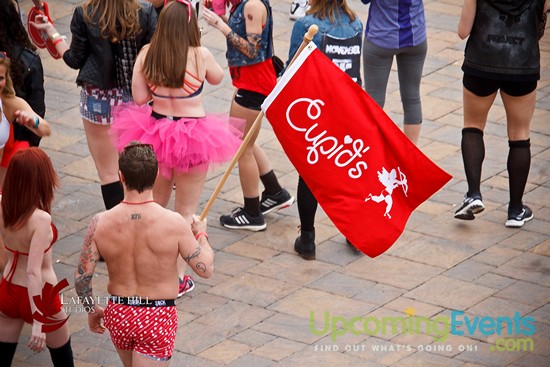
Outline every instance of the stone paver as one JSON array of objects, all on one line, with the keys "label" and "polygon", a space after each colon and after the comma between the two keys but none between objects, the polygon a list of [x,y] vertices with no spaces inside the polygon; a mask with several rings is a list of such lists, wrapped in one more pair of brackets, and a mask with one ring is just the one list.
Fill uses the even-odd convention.
[{"label": "stone paver", "polygon": [[[473,222],[456,221],[451,216],[466,190],[460,147],[463,108],[462,104],[461,65],[465,43],[455,34],[463,0],[425,0],[429,48],[421,88],[424,117],[419,149],[454,177],[448,184],[413,213],[402,236],[384,255],[372,260],[351,249],[320,207],[316,216],[317,260],[307,263],[295,254],[293,248],[299,225],[297,205],[267,216],[268,229],[264,232],[228,231],[220,226],[217,218],[242,202],[237,169],[232,172],[208,215],[210,240],[217,253],[214,275],[209,279],[195,278],[197,287],[178,302],[179,326],[171,366],[229,367],[364,366],[536,367],[550,365],[550,106],[550,34],[541,39],[542,69],[532,127],[532,164],[524,201],[534,209],[535,219],[520,229],[504,228],[508,198],[507,152],[505,111],[499,96],[490,112],[485,136],[487,148],[482,180],[486,210]],[[72,283],[63,296],[75,296],[72,275],[90,218],[103,208],[98,177],[87,147],[78,107],[79,89],[74,82],[78,72],[51,58],[46,51],[40,50],[45,72],[47,119],[52,125],[52,136],[40,145],[50,155],[62,182],[53,205],[54,220],[61,236],[54,249],[55,270],[60,278],[65,277]],[[85,315],[73,311],[69,323],[76,366],[122,366],[108,334],[99,335],[89,332]],[[295,195],[298,177],[265,118],[258,142],[266,150],[282,184]],[[515,315],[534,318],[534,335],[508,335],[505,328],[485,336],[479,331],[481,320]],[[285,60],[293,22],[288,19],[289,0],[273,0],[275,52]],[[217,86],[205,85],[205,104],[207,111],[227,113],[233,91],[227,67],[224,82]],[[477,321],[470,336],[464,323],[459,329],[463,335],[449,334],[444,342],[434,341],[433,330],[445,331],[444,324],[438,324],[438,329],[427,329],[432,320],[450,320],[453,310],[465,312],[459,320]],[[50,364],[48,352],[35,354],[26,347],[31,327],[24,327],[13,366],[46,366]],[[49,0],[50,10],[60,32],[70,37],[69,26],[76,0]],[[395,63],[389,80],[386,112],[401,126],[403,117]],[[202,41],[225,68],[225,40],[201,21],[204,31]],[[225,171],[222,167],[210,172],[198,208],[202,209]],[[513,347],[530,338],[534,341],[534,350],[490,351],[500,339]],[[94,282],[95,295],[107,295],[106,266],[100,263]],[[348,1],[364,22],[369,8],[357,0]],[[31,0],[20,0],[23,9],[30,9]],[[368,334],[377,325],[389,328]],[[394,334],[390,323],[398,323]],[[336,334],[331,334],[334,319]],[[326,326],[325,310],[329,318]]]}]

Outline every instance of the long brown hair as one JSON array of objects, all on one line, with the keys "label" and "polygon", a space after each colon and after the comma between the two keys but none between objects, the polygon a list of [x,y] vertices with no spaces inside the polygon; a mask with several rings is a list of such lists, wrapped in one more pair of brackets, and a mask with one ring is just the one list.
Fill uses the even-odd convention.
[{"label": "long brown hair", "polygon": [[116,42],[136,35],[140,30],[139,11],[141,7],[137,0],[86,0],[83,5],[83,15],[86,22],[97,25],[100,31],[101,36],[108,39],[112,42]]},{"label": "long brown hair", "polygon": [[6,83],[4,88],[2,92],[2,95],[12,97],[16,95],[15,92],[12,80],[10,76],[10,68],[11,62],[9,56],[5,56],[1,55],[4,57],[0,57],[0,65],[1,65],[5,66],[6,70]]},{"label": "long brown hair", "polygon": [[[191,47],[200,47],[200,32],[197,21],[195,10],[191,4],[188,5],[177,1],[174,1],[167,4],[161,12],[159,17],[156,31],[151,39],[150,46],[144,61],[143,69],[143,73],[148,82],[153,85],[174,88],[178,88],[182,86],[187,65],[188,54]],[[190,6],[191,10],[191,18],[189,19],[188,10]],[[194,60],[198,60],[197,53]]]},{"label": "long brown hair", "polygon": [[345,0],[315,0],[310,4],[310,8],[307,12],[308,15],[312,15],[320,19],[329,18],[331,22],[335,22],[335,15],[339,15],[338,8],[349,17],[351,21],[354,21],[357,17],[354,11],[350,8]]},{"label": "long brown hair", "polygon": [[17,229],[25,224],[36,209],[42,209],[51,215],[51,204],[53,200],[55,190],[59,185],[59,179],[53,167],[50,159],[46,153],[37,147],[31,147],[31,148],[17,152],[10,161],[2,190],[2,199],[1,204],[4,227],[10,229]]}]

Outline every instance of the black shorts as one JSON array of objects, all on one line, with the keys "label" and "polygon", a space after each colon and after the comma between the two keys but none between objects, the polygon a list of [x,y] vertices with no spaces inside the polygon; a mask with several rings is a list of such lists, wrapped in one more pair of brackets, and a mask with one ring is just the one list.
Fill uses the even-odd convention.
[{"label": "black shorts", "polygon": [[267,96],[259,93],[243,89],[238,89],[236,95],[235,93],[234,101],[239,105],[246,108],[259,111],[261,110],[261,106]]},{"label": "black shorts", "polygon": [[478,96],[483,97],[489,96],[499,90],[513,97],[518,97],[526,95],[534,91],[537,86],[537,81],[502,81],[483,78],[472,75],[468,73],[464,73],[463,80],[463,86],[469,91]]}]

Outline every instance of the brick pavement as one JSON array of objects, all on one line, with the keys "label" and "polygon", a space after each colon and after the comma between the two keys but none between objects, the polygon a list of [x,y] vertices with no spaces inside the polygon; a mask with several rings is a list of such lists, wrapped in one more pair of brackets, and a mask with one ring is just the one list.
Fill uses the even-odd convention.
[{"label": "brick pavement", "polygon": [[[466,190],[460,152],[460,132],[462,124],[461,69],[464,43],[455,34],[461,0],[425,1],[428,26],[429,50],[421,86],[425,119],[419,145],[422,150],[455,178],[413,213],[401,238],[387,253],[373,260],[348,249],[342,237],[323,213],[317,213],[318,259],[309,263],[296,256],[292,247],[298,223],[296,206],[267,216],[268,230],[260,233],[222,230],[217,218],[242,201],[237,172],[233,172],[208,216],[210,239],[217,252],[215,274],[208,280],[197,279],[197,288],[178,303],[180,322],[172,366],[319,366],[496,366],[537,367],[550,365],[550,124],[550,34],[542,40],[542,78],[539,84],[536,109],[532,124],[532,165],[524,201],[534,209],[535,219],[522,229],[504,228],[507,199],[505,112],[499,100],[491,110],[486,133],[487,152],[483,174],[485,211],[474,222],[466,223],[452,219],[452,212]],[[78,89],[74,82],[77,73],[41,50],[46,76],[47,119],[52,123],[53,137],[43,140],[42,146],[50,155],[63,181],[52,209],[61,237],[54,249],[57,275],[71,279],[89,219],[103,208],[96,171],[88,151],[78,110]],[[511,316],[515,313],[535,318],[534,351],[490,351],[498,335],[450,335],[444,343],[434,343],[433,330],[424,325],[419,333],[387,330],[370,336],[363,332],[342,334],[335,342],[324,329],[324,314],[349,318],[356,316],[370,321],[371,330],[382,317],[402,317],[413,308],[416,316],[435,320],[449,316],[452,310],[464,311],[469,318]],[[86,316],[73,311],[69,321],[77,366],[122,366],[107,334],[100,336],[87,331]],[[264,120],[259,142],[267,151],[283,184],[295,194],[297,176],[268,125]],[[292,23],[287,15],[290,0],[274,0],[275,28],[275,52],[285,60]],[[205,86],[207,110],[227,113],[232,90],[228,72],[221,86]],[[35,354],[25,346],[31,328],[25,327],[15,358],[15,366],[49,365],[48,352]],[[51,12],[62,34],[67,34],[73,8],[80,0],[49,0]],[[403,120],[396,76],[393,70],[388,89],[387,112],[397,123]],[[203,41],[224,66],[225,40],[206,26]],[[100,263],[94,282],[95,295],[106,294],[106,267]],[[223,171],[210,173],[199,208],[205,204]],[[351,5],[365,21],[367,8],[356,0],[351,0]],[[310,311],[314,312],[316,334],[310,331]],[[73,285],[64,296],[75,295]],[[28,11],[30,0],[20,1]]]}]

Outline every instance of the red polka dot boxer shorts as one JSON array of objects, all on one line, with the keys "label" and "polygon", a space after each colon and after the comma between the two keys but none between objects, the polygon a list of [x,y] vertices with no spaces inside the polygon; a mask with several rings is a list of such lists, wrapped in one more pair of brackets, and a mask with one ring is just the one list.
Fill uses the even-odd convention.
[{"label": "red polka dot boxer shorts", "polygon": [[109,330],[113,344],[117,349],[136,351],[141,354],[161,360],[168,360],[172,355],[174,349],[176,332],[178,323],[177,311],[173,300],[164,301],[132,302],[131,298],[111,297],[104,313],[104,319],[105,327]]}]

